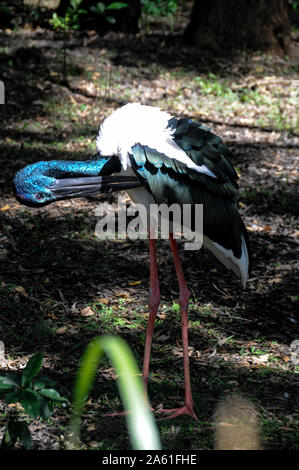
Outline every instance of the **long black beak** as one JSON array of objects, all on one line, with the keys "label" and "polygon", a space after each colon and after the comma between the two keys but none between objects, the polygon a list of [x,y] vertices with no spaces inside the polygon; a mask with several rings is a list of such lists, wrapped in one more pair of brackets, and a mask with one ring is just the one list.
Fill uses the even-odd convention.
[{"label": "long black beak", "polygon": [[61,198],[62,199],[80,197],[123,190],[132,189],[142,186],[142,185],[139,179],[133,176],[117,176],[92,176],[58,179],[55,182],[49,189],[53,192],[57,199]]}]

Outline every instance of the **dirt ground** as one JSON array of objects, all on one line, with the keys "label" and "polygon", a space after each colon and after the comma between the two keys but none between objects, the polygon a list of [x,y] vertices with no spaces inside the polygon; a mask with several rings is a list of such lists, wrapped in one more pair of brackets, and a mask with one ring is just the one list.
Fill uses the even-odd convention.
[{"label": "dirt ground", "polygon": [[[189,314],[189,333],[191,378],[198,423],[187,417],[157,422],[163,449],[215,449],[213,416],[220,402],[229,395],[247,398],[256,414],[259,446],[265,449],[298,450],[298,365],[290,345],[298,338],[298,270],[298,158],[299,136],[298,121],[298,64],[291,57],[277,58],[258,53],[241,52],[229,57],[213,57],[182,45],[180,40],[184,19],[169,34],[158,26],[148,35],[130,36],[111,32],[102,38],[92,31],[71,35],[68,45],[68,85],[61,85],[62,41],[56,34],[39,28],[0,32],[0,73],[6,87],[6,104],[1,107],[0,136],[0,191],[0,255],[1,267],[0,290],[0,338],[5,344],[5,354],[0,357],[1,373],[21,370],[34,352],[43,352],[43,374],[55,380],[60,394],[71,400],[74,380],[82,354],[89,341],[97,335],[116,334],[128,341],[141,367],[147,315],[149,275],[148,240],[119,240],[99,241],[93,233],[98,219],[93,211],[104,198],[98,197],[61,202],[39,209],[24,208],[13,198],[11,182],[16,171],[31,162],[54,159],[85,159],[94,156],[97,130],[104,117],[126,102],[136,101],[204,121],[234,152],[234,165],[240,177],[240,209],[249,233],[253,256],[253,268],[246,288],[204,248],[196,256],[180,247],[187,282],[192,293]],[[184,390],[177,283],[168,242],[161,239],[157,245],[162,300],[154,337],[149,394],[153,407],[174,407],[182,403]],[[103,359],[83,418],[81,449],[130,449],[130,444],[124,418],[106,419],[102,414],[122,409],[109,360]],[[30,421],[34,449],[63,449],[70,405],[57,404],[49,421]],[[8,406],[1,400],[0,435],[4,432],[7,417],[17,407]],[[109,196],[109,201],[116,204],[116,196]],[[27,419],[21,407],[16,411]]]}]

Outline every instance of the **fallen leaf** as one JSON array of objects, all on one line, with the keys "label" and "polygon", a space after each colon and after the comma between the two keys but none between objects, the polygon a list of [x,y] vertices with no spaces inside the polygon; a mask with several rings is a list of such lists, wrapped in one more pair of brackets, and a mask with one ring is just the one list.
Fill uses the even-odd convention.
[{"label": "fallen leaf", "polygon": [[67,330],[68,327],[67,326],[64,326],[59,328],[56,330],[57,335],[58,334],[64,334]]},{"label": "fallen leaf", "polygon": [[21,296],[22,294],[22,296],[27,298],[28,296],[28,295],[25,290],[25,288],[21,286],[18,286],[13,290],[17,291]]},{"label": "fallen leaf", "polygon": [[5,346],[3,341],[0,341],[0,360],[4,360],[5,358]]},{"label": "fallen leaf", "polygon": [[56,315],[52,313],[48,313],[47,316],[47,318],[50,318],[54,320],[57,320],[57,316]]},{"label": "fallen leaf", "polygon": [[135,281],[129,282],[130,287],[131,286],[140,285],[141,283],[141,282],[139,279],[138,281]]},{"label": "fallen leaf", "polygon": [[251,358],[253,363],[258,363],[256,364],[262,363],[266,363],[268,361],[270,354],[263,354],[265,355],[261,355],[257,357],[255,357],[255,356]]},{"label": "fallen leaf", "polygon": [[290,361],[290,357],[289,356],[285,356],[282,358],[285,363],[286,361],[286,363]]},{"label": "fallen leaf", "polygon": [[87,429],[89,432],[94,431],[95,431],[96,428],[94,424],[93,424],[89,426],[88,425]]},{"label": "fallen leaf", "polygon": [[81,311],[81,315],[87,317],[95,315],[95,313],[89,305],[88,307],[87,307],[82,310]]},{"label": "fallen leaf", "polygon": [[127,292],[123,291],[121,292],[116,292],[115,295],[116,297],[120,297],[129,298],[130,296],[131,295]]},{"label": "fallen leaf", "polygon": [[79,313],[79,311],[77,307],[77,302],[74,302],[71,307],[71,312],[74,313]]},{"label": "fallen leaf", "polygon": [[73,104],[77,105],[78,104],[72,95],[69,96],[71,101],[72,101]]},{"label": "fallen leaf", "polygon": [[1,211],[6,211],[10,209],[11,207],[11,206],[7,204],[5,205],[2,207],[1,206]]}]

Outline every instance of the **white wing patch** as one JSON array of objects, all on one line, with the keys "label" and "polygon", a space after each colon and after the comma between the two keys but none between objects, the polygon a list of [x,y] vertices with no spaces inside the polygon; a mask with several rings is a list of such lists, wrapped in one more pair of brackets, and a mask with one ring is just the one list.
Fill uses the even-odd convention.
[{"label": "white wing patch", "polygon": [[229,269],[234,271],[236,275],[242,278],[243,287],[245,288],[248,277],[249,260],[249,256],[245,240],[243,234],[241,237],[241,245],[242,251],[241,258],[237,258],[232,251],[225,248],[216,242],[212,241],[208,237],[204,236],[203,239],[204,244],[216,257],[220,261]]},{"label": "white wing patch", "polygon": [[162,111],[158,108],[154,107],[141,105],[138,103],[129,103],[111,114],[103,123],[100,128],[96,143],[98,152],[103,156],[119,155],[124,171],[130,164],[129,155],[134,144],[140,144],[154,149],[170,158],[173,158],[185,164],[189,168],[214,178],[216,178],[215,174],[205,165],[196,165],[188,156],[174,141],[172,137],[173,130],[167,128],[168,122],[172,117],[169,113]]}]

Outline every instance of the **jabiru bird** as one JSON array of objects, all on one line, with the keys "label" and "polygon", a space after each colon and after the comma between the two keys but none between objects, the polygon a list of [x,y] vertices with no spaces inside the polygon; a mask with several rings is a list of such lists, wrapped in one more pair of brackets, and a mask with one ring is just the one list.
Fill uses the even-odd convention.
[{"label": "jabiru bird", "polygon": [[[238,177],[230,161],[232,153],[210,129],[201,123],[184,117],[174,117],[158,108],[134,103],[130,103],[116,110],[102,122],[96,142],[97,152],[96,158],[84,161],[41,161],[27,166],[19,171],[14,178],[15,195],[18,201],[26,205],[38,207],[61,200],[121,190],[126,190],[133,201],[144,205],[147,209],[152,204],[192,204],[203,204],[203,241],[205,246],[229,269],[241,277],[244,287],[250,271],[251,259],[248,235],[238,210]],[[181,317],[185,392],[185,401],[182,407],[164,411],[169,413],[168,418],[187,414],[197,419],[193,406],[190,378],[188,348],[188,305],[190,294],[184,275],[176,240],[171,232],[169,237],[179,288],[179,301]],[[156,239],[149,236],[150,272],[149,313],[145,343],[143,367],[143,379],[147,390],[152,339],[155,319],[160,301],[160,295],[156,249]]]}]

